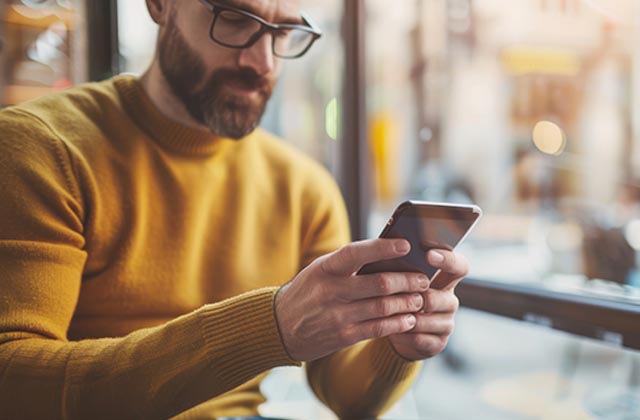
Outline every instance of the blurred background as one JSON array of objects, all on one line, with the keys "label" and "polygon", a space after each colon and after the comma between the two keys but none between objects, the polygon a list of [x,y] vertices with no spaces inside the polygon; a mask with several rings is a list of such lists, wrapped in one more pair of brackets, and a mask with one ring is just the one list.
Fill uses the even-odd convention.
[{"label": "blurred background", "polygon": [[[444,354],[426,362],[419,380],[387,418],[431,419],[640,419],[640,39],[640,0],[335,0],[302,0],[303,7],[325,33],[303,59],[288,61],[262,125],[323,163],[341,182],[352,220],[354,238],[377,236],[397,203],[409,199],[480,204],[486,215],[461,249],[471,262],[471,276],[457,289],[463,305],[457,321],[457,330]],[[156,33],[143,0],[0,0],[0,106],[8,106],[83,82],[103,79],[122,72],[141,74],[152,57]],[[333,418],[329,412],[314,401],[299,370],[277,369],[263,385],[271,401],[264,406],[264,413],[297,418]]]}]

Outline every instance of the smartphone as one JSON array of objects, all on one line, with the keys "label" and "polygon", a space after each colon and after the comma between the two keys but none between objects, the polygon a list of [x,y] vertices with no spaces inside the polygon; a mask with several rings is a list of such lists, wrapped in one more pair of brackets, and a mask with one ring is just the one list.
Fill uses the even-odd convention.
[{"label": "smartphone", "polygon": [[368,274],[380,272],[419,272],[424,273],[432,279],[438,270],[428,264],[424,254],[431,249],[438,249],[453,250],[470,232],[482,215],[482,211],[477,205],[464,205],[415,201],[406,201],[398,206],[382,231],[379,238],[402,238],[408,240],[411,245],[411,251],[403,257],[375,262],[367,264],[359,270],[357,274]]}]

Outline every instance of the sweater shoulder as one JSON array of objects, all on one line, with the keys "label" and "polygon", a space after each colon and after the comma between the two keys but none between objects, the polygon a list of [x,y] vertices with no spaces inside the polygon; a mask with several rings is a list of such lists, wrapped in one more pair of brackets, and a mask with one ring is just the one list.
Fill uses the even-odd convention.
[{"label": "sweater shoulder", "polygon": [[13,106],[12,108],[33,114],[46,121],[64,120],[73,117],[77,118],[83,115],[90,117],[94,117],[104,112],[105,107],[121,106],[119,95],[114,83],[115,78],[100,82],[86,83]]},{"label": "sweater shoulder", "polygon": [[105,148],[96,147],[100,140],[108,126],[109,114],[117,112],[119,97],[113,82],[109,81],[85,84],[0,110],[0,156],[0,162],[4,162],[7,169],[23,173],[32,171],[50,177],[54,174],[59,174],[58,185],[64,185],[78,200],[81,194],[78,183],[76,169],[77,162],[83,160],[73,158],[91,153],[98,153]]},{"label": "sweater shoulder", "polygon": [[118,92],[115,87],[112,79],[103,82],[89,83],[44,96],[6,109],[0,112],[0,120],[3,125],[17,126],[25,130],[43,130],[67,144],[67,146],[84,142],[90,139],[95,139],[99,134],[108,128],[109,123],[122,115],[122,106]]},{"label": "sweater shoulder", "polygon": [[262,154],[274,169],[278,172],[314,183],[334,183],[333,176],[324,166],[314,159],[287,142],[271,133],[261,129],[256,132],[256,139]]},{"label": "sweater shoulder", "polygon": [[10,166],[16,166],[22,164],[41,164],[46,161],[48,156],[54,157],[52,161],[56,162],[62,149],[57,137],[46,123],[38,116],[26,111],[22,107],[14,106],[0,111],[0,157],[0,161]]}]

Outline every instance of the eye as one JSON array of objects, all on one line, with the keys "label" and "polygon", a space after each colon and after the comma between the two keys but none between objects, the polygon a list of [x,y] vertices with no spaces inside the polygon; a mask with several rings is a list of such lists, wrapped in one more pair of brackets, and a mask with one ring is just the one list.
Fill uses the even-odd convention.
[{"label": "eye", "polygon": [[273,36],[276,38],[285,38],[289,36],[291,32],[292,31],[288,30],[280,29],[281,30],[277,30],[273,31]]},{"label": "eye", "polygon": [[238,26],[243,26],[250,25],[253,21],[249,18],[241,14],[229,11],[224,11],[220,13],[218,19],[223,23]]}]

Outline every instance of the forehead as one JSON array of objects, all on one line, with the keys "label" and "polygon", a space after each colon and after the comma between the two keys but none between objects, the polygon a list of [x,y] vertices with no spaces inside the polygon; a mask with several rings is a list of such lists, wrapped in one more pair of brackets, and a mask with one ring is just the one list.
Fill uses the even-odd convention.
[{"label": "forehead", "polygon": [[298,21],[300,16],[301,10],[300,0],[215,0],[220,3],[239,8],[245,10],[261,17],[269,21],[277,23],[277,22]]}]

